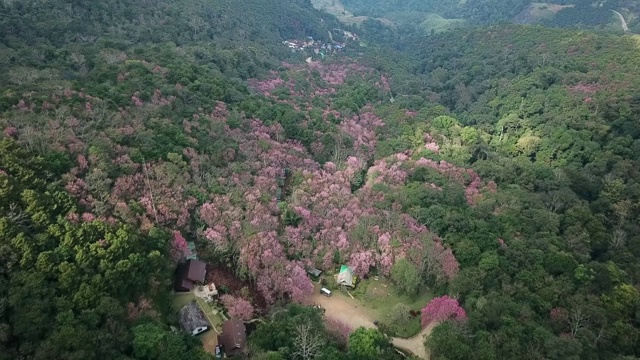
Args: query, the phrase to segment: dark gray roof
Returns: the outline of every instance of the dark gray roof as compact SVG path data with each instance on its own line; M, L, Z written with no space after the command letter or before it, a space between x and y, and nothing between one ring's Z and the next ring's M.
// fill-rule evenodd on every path
M180 310L179 319L180 325L183 330L191 334L196 328L201 327L209 327L210 325L205 315L202 310L197 303L194 301L189 304L185 306Z
M322 270L320 270L316 268L308 268L306 272L315 277L321 276L320 275L322 274Z

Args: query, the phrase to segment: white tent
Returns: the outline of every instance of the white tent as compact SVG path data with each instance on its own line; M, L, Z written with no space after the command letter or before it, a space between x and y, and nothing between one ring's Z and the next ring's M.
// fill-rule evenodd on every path
M339 273L337 277L337 282L339 285L343 285L351 287L355 286L354 285L354 278L353 271L349 266L343 265L342 265Z

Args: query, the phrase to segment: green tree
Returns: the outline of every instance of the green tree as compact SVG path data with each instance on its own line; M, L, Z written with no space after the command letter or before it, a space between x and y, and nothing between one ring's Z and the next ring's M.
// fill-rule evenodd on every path
M405 259L401 259L394 264L391 270L391 277L400 292L411 295L417 293L421 284L421 280L419 272L415 265L414 265Z
M251 345L265 353L272 352L277 352L286 358L298 357L313 358L322 358L323 354L331 352L335 345L330 342L325 329L322 314L319 309L293 304L289 304L286 308L275 309L266 323L259 324L256 330L250 335L249 340Z
M376 329L367 329L362 327L357 329L349 335L348 352L349 356L354 359L394 359L396 356L392 346L388 338Z
M431 351L432 356L455 360L456 359L466 359L475 358L475 352L470 343L469 339L464 336L460 331L460 329L455 327L452 323L446 322L438 326L432 331L425 344Z
M410 309L406 304L402 303L399 303L393 306L389 315L390 316L392 321L396 323L403 323L407 321L411 318Z
M5 353L15 353L17 357L80 359L117 358L128 355L131 339L126 306L142 297L154 298L158 289L167 284L167 238L146 237L129 227L118 223L110 224L97 220L74 223L68 219L76 212L76 206L67 193L60 188L52 176L46 176L47 164L9 142L0 142L0 157L3 161L3 171L0 176L0 276L7 287L0 291L0 323L4 331L10 330L10 336L4 335L0 346L11 348Z
M134 354L137 359L156 359L160 360L181 359L193 359L200 360L209 359L210 357L202 348L200 342L189 335L175 332L163 329L159 324L149 322L138 325L132 329L134 338L133 341Z

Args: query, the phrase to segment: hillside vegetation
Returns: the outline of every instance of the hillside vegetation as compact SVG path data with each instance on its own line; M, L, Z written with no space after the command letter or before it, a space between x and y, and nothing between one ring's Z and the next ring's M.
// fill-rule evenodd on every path
M461 21L473 26L512 22L521 23L542 23L548 26L561 27L582 27L603 29L606 25L610 31L621 31L618 19L610 10L616 10L623 11L632 24L632 29L636 29L638 22L635 15L639 10L637 2L626 0L607 0L594 2L579 0L569 0L546 3L532 2L528 0L507 1L499 0L472 1L434 0L397 1L380 0L341 0L346 10L356 16L366 16L374 18L384 18L392 20L397 26L413 28L417 26L429 34L459 27Z
M444 105L452 114L427 121L440 146L440 154L455 163L473 167L485 181L495 180L499 191L468 210L436 202L419 192L405 198L407 208L414 207L425 224L451 245L462 269L448 290L459 297L469 316L468 327L440 326L427 341L433 354L446 359L543 357L548 358L614 358L619 354L637 356L638 267L637 258L639 196L638 171L640 132L637 121L639 84L632 70L638 66L636 39L597 35L591 33L511 26L450 33L431 38L417 47L416 62L409 61L406 66L380 64L386 69L409 69L392 75L391 87L398 102L421 107L423 97Z
M313 9L308 1L162 1L130 2L122 0L98 4L85 1L3 2L0 9L0 276L0 359L211 359L197 338L170 331L177 323L171 299L172 271L185 254L186 241L195 241L199 256L224 281L222 305L237 318L259 317L244 358L257 359L359 359L399 359L389 340L391 328L353 329L305 305L315 289L305 270L312 266L331 273L348 264L357 277L387 277L403 297L429 290L434 296L422 310L399 307L397 318L420 315L421 326L436 326L425 343L434 359L618 359L640 357L640 230L640 152L639 43L635 37L542 27L507 25L456 30L427 37L410 29L379 28L365 20L361 29L365 46L325 56L292 52L280 42L287 39L327 38L338 20ZM484 17L462 11L461 18L482 23Z

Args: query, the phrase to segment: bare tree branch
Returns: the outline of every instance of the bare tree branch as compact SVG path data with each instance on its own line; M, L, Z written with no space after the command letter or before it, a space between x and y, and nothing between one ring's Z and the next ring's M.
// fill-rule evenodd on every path
M613 249L618 249L624 246L626 242L627 236L626 232L620 229L616 229L613 233L610 242Z
M575 307L577 308L572 309L570 313L569 319L567 320L570 327L572 336L576 337L579 332L585 328L588 324L589 319L589 315L580 307Z
M294 341L294 348L293 357L297 359L308 360L315 358L319 353L321 348L324 344L317 332L314 332L310 323L307 322L296 327L296 337Z

